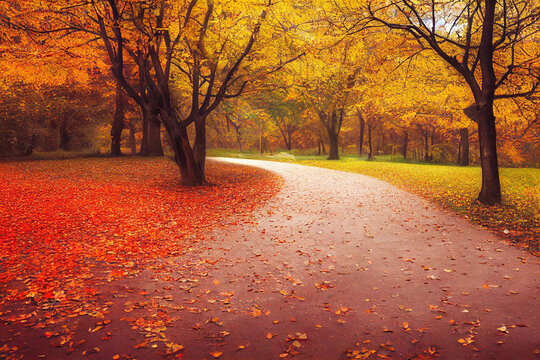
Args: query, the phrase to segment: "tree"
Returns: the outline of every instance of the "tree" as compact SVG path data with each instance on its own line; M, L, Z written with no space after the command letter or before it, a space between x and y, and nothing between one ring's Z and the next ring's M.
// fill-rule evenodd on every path
M534 42L534 35L539 31L540 9L529 1L486 0L482 1L420 1L400 0L381 5L372 0L367 7L368 16L361 28L381 26L406 32L414 37L423 49L430 49L461 75L471 91L475 102L464 111L478 125L480 154L482 173L482 187L477 200L485 204L495 204L501 202L501 193L498 168L497 151L497 137L493 104L496 99L530 96L536 91L539 83L540 75L533 65L538 58L538 49L532 54L524 50L530 42Z

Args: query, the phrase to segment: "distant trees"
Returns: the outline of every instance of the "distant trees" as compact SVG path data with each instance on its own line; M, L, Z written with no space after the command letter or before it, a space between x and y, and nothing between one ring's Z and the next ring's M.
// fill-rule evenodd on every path
M161 130L164 126L184 184L203 184L207 144L268 152L277 149L306 149L319 154L328 152L328 159L338 159L342 150L371 158L384 154L416 160L482 164L483 181L479 201L490 204L500 202L498 164L538 164L540 148L537 87L540 77L538 37L540 19L538 1L512 1L442 1L374 0L358 2L314 0L301 2L192 0L174 1L104 0L76 3L65 0L52 2L22 1L0 2L0 48L6 97L15 99L10 116L19 116L19 121L5 122L21 134L16 137L29 145L23 152L33 149L43 131L33 131L33 104L43 102L40 96L16 102L22 95L13 87L37 85L32 91L50 90L57 93L57 107L71 107L77 101L65 101L64 84L82 94L93 94L95 100L110 107L107 114L100 113L96 127L101 135L110 139L111 154L120 155L123 130L128 127L132 150L137 137L141 144L140 154L162 155ZM58 146L70 149L83 127L96 119L88 107L81 107L84 117L65 109L67 122L55 121ZM104 93L98 97L92 78L93 73L112 73L100 88ZM134 104L140 108L141 124L135 124L129 110ZM104 126L103 117L113 121L109 132Z

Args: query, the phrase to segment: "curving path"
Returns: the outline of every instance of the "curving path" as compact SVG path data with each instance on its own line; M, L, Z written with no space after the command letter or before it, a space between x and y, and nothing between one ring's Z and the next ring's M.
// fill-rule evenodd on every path
M257 211L253 223L231 225L224 231L208 234L185 255L173 260L165 260L135 276L111 283L110 288L100 290L107 306L98 314L77 318L73 341L84 338L81 348L90 349L83 358L117 358L160 359L166 358L207 359L379 359L540 359L540 339L539 266L538 259L507 244L483 229L440 209L426 201L381 181L361 175L285 163L220 158L215 160L260 167L278 173L284 180L283 188L274 199ZM31 358L44 350L33 350L41 338L37 332L23 350ZM49 347L46 358L68 358L64 349ZM104 317L112 321L103 329L96 331L96 321ZM105 331L112 333L112 341L102 336ZM76 350L70 358L78 358L82 352Z
M487 231L453 215L416 196L398 189L386 183L366 176L292 164L239 159L217 159L223 161L260 167L277 173L284 178L284 189L257 216L257 224L241 227L228 234L216 234L216 244L198 256L225 258L217 269L208 268L209 276L220 280L221 290L235 291L236 306L257 304L263 311L270 310L269 314L256 317L229 315L224 321L231 334L228 343L251 341L251 349L242 354L247 358L276 358L291 342L284 341L289 334L306 333L308 340L301 342L298 359L329 359L366 354L362 349L376 350L380 354L400 359L437 352L441 359L536 359L540 348L540 288L538 259L504 243ZM223 355L229 358L238 357L227 348ZM267 332L276 334L275 338L265 339Z

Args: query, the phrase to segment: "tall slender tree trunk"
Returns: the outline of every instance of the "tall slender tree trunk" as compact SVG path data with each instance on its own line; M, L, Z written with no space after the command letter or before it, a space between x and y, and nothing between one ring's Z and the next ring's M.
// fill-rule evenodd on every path
M493 62L494 47L493 42L493 36L495 20L495 14L496 0L484 0L484 15L481 38L478 53L482 77L481 88L473 77L466 78L474 95L475 103L464 110L465 114L470 118L477 123L478 127L481 169L482 171L482 186L477 200L484 204L491 205L496 204L501 202L501 190L498 165L497 152L497 140L495 118L493 108L497 83Z
M431 143L430 145L430 149L429 160L432 161L433 161L434 158L433 153L434 146L435 140L435 131L433 128L431 134L430 139Z
M358 115L359 121L360 131L358 147L358 152L359 156L362 156L363 152L364 133L365 131L365 121L360 111L358 111Z
M478 200L482 203L491 205L501 202L501 192L497 154L495 116L494 117L493 105L495 94L495 90L497 85L493 62L494 47L493 42L493 36L495 20L495 9L497 0L485 0L485 11L482 31L482 35L479 48L480 65L482 73L482 81L481 100L477 101L478 107L478 125L480 154L482 173L482 185Z
M132 120L130 119L128 123L129 133L128 142L128 146L130 147L132 156L133 155L136 155L137 151L135 134L136 130L135 131L135 126Z
M368 148L369 150L368 155L368 159L366 160L373 160L374 158L373 152L372 133L373 129L373 125L370 120L370 122L368 124Z
M290 151L292 150L292 132L290 127L287 127L287 135L288 139L287 144L287 150Z
M124 118L125 114L125 109L127 102L123 90L118 83L116 87L115 102L115 111L112 124L111 131L111 156L121 156L121 139L123 130L125 126Z
M422 136L424 147L424 161L427 162L429 161L429 134L427 130L423 130L422 128L421 133L422 131Z
M408 139L408 131L406 130L404 130L403 137L403 141L402 146L401 153L404 159L407 159L407 155Z
M458 161L459 165L464 166L468 166L469 164L469 137L468 128L461 128L459 131L460 138L459 145L459 152Z
M265 145L264 132L262 131L260 131L259 146L260 153L263 154L265 149Z

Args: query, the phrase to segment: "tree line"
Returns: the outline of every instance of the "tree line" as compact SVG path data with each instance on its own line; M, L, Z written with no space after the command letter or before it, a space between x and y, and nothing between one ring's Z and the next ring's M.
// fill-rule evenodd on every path
M211 0L157 1L143 0L43 1L28 0L0 2L0 26L5 30L0 40L1 63L3 67L0 133L7 140L0 150L6 153L16 148L28 154L36 146L46 147L46 137L57 133L59 147L67 149L75 137L82 147L92 139L87 134L103 133L109 115L111 155L121 155L122 136L128 139L132 152L139 141L139 154L163 155L162 132L173 154L184 184L205 184L205 156L208 144L218 146L258 147L260 151L278 146L278 138L285 148L316 148L317 153L328 152L328 159L338 159L340 151L355 145L358 153L367 152L368 159L385 152L428 161L454 161L467 166L470 154L482 167L482 185L478 200L489 205L500 202L499 153L507 162L534 162L539 149L537 88L540 81L538 34L540 15L539 1L505 0L340 1L312 0L288 2L246 0L233 2Z

